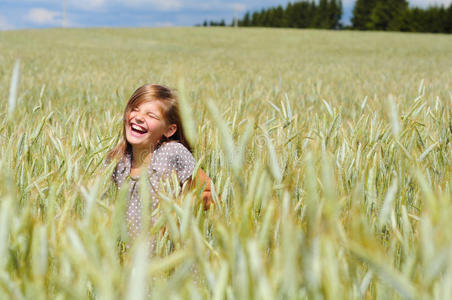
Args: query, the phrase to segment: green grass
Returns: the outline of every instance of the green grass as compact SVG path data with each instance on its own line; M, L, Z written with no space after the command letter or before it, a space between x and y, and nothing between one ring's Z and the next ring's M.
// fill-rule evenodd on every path
M298 30L213 28L163 28L159 29L62 29L0 32L0 154L0 298L67 299L140 299L149 296L156 299L273 299L450 298L452 294L452 119L452 39L446 35ZM120 252L117 242L124 229L125 194L118 194L109 179L111 168L101 171L102 160L119 139L122 111L129 96L138 86L150 82L175 86L195 114L186 119L196 158L215 183L215 207L205 214L189 203L200 194L196 190L177 198L166 193L156 214L160 217L151 232L157 243L156 253L149 257L147 243L139 241L128 253ZM8 115L8 101L15 60L21 60L16 108Z

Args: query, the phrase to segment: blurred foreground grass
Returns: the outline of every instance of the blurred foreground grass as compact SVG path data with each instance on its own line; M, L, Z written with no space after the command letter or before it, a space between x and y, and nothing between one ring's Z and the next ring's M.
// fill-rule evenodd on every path
M67 299L140 299L145 297L172 299L297 299L424 298L451 299L452 295L452 143L452 39L445 35L257 29L207 28L166 28L157 29L62 29L0 32L0 153L0 298ZM148 82L165 84L177 88L194 113L186 122L194 144L195 157L215 182L217 205L206 214L189 205L197 190L176 199L164 194L158 213L160 220L151 231L158 242L157 253L149 258L147 243L138 241L128 253L120 252L117 242L124 229L123 215L125 195L118 195L109 180L109 170L101 171L100 164L119 138L122 112L127 99L138 86ZM8 116L8 100L14 63L20 59L17 107ZM160 227L169 229L162 235Z

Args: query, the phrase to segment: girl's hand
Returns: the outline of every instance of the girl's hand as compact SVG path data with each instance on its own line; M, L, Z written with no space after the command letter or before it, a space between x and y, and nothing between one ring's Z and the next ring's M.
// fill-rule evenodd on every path
M198 169L197 173L193 179L189 179L188 185L192 187L199 186L204 186L204 189L202 194L202 198L204 210L208 210L213 202L212 200L211 189L211 180L207 175L202 169Z

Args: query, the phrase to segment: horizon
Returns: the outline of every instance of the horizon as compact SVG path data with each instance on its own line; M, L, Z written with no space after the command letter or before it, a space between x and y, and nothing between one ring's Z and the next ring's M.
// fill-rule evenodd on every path
M252 0L230 3L224 0L218 0L209 3L205 3L198 0L185 1L175 0L162 1L158 0L131 0L123 2L116 0L96 0L92 1L86 0L77 1L73 0L7 0L0 3L0 30L68 27L73 28L114 27L189 27L201 24L205 21L216 21L225 20L227 25L231 23L236 14L240 19L246 12L258 11L262 9L281 5L285 7L290 1L263 0L263 1ZM452 0L409 0L409 5L425 8L429 6L449 5ZM356 0L343 0L343 11L341 23L349 26L353 8Z

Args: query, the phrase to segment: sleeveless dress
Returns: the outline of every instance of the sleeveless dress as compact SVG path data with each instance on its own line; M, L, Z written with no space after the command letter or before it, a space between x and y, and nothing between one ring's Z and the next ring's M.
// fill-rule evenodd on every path
M149 198L152 202L152 207L155 208L159 202L158 195L158 190L160 181L170 177L175 170L179 183L182 186L184 182L190 178L194 170L195 162L193 155L184 145L178 142L168 142L161 145L154 150L149 167L147 171L150 185L150 196ZM129 193L129 197L127 205L126 221L127 221L129 237L133 239L137 236L141 228L141 214L142 204L139 195L139 180L130 177L132 153L126 153L126 155L119 161L112 174L112 178L120 190L125 181L130 178Z

